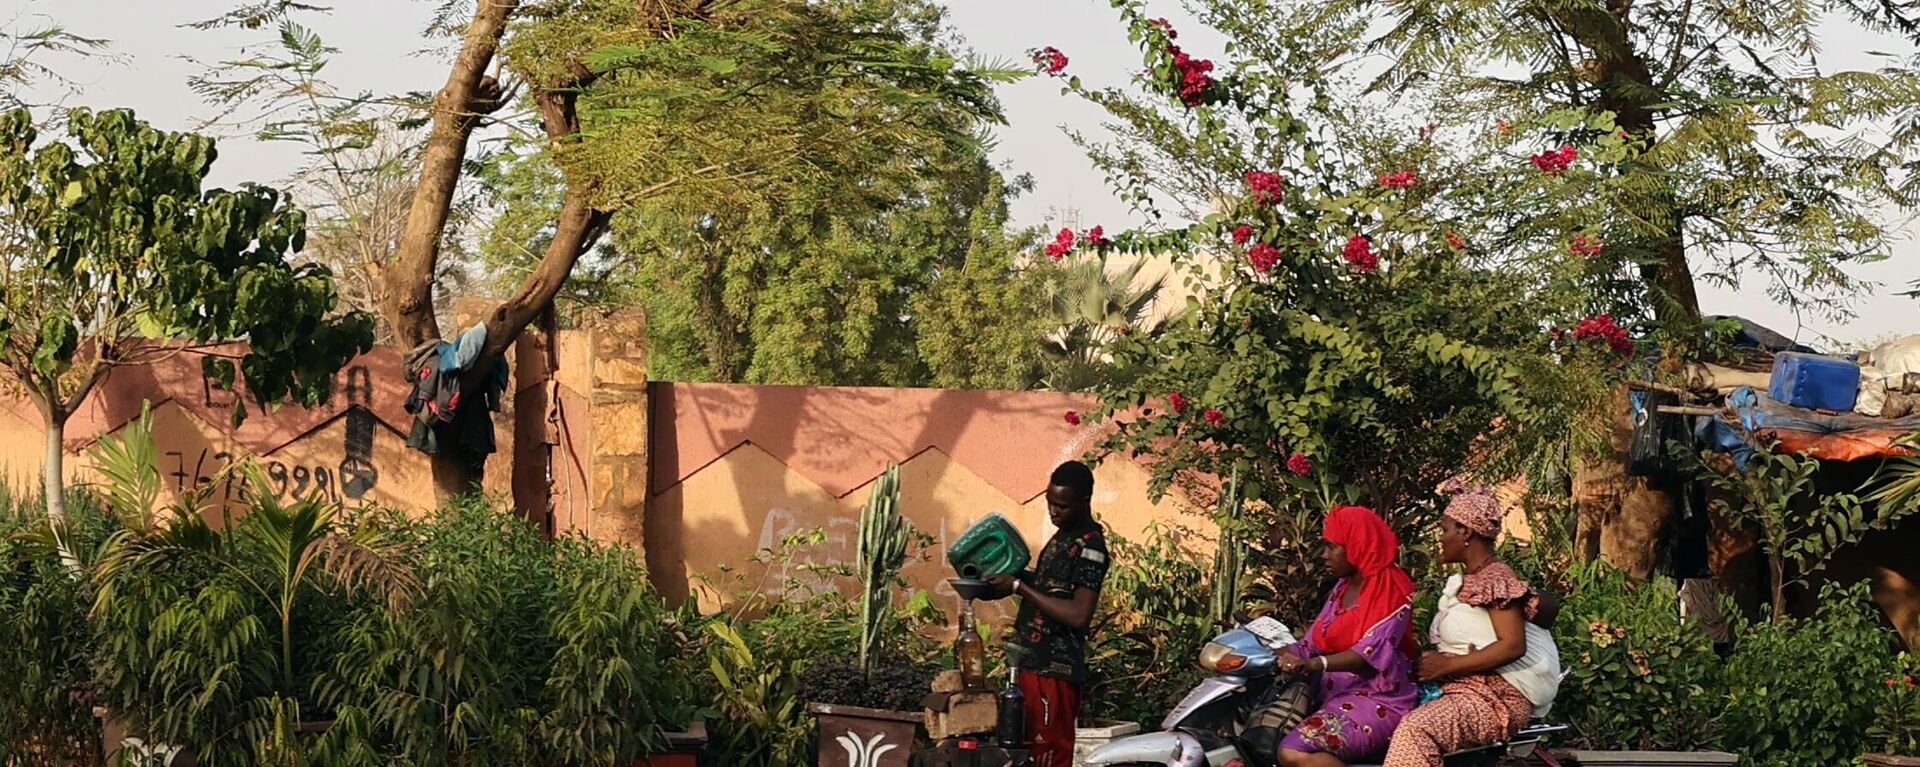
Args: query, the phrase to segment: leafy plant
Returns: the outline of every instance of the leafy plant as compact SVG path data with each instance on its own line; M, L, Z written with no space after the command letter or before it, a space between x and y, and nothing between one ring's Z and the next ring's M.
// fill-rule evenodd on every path
M256 405L269 406L285 401L316 405L330 394L335 372L372 344L372 321L366 314L335 312L338 300L330 272L314 265L293 266L287 259L305 246L304 216L277 190L250 184L236 191L202 188L216 153L211 137L157 130L126 111L72 110L66 121L67 140L42 141L31 113L23 109L0 115L0 280L0 361L40 412L48 434L43 483L50 517L63 514L62 436L66 422L112 369L164 361L198 346L246 339L238 364L228 356L201 356L208 379L228 388L243 380ZM236 398L235 419L245 414L244 402Z
M1828 586L1819 593L1820 610L1811 620L1786 619L1744 626L1738 636L1735 652L1724 667L1728 693L1722 723L1726 750L1741 754L1745 764L1761 767L1797 767L1801 765L1849 763L1871 748L1867 732L1873 724L1883 682L1894 671L1896 637L1880 624L1882 619L1864 584L1848 587Z
M1674 609L1679 598L1675 586L1668 580L1638 581L1600 561L1575 566L1569 573L1571 584L1553 632L1567 673L1554 706L1554 716L1574 728L1572 744L1587 749L1688 751L1714 748L1719 742L1718 720L1724 697L1721 663L1708 638Z
M11 681L0 687L0 764L28 767L51 767L90 760L99 748L100 728L91 713L88 612L90 601L86 586L60 558L46 556L36 536L47 528L43 505L32 492L20 497L0 483L0 617L0 677ZM75 549L87 552L111 535L116 523L87 494L70 497L64 540Z
M1884 679L1885 687L1875 708L1875 720L1867 733L1877 752L1900 756L1920 756L1920 679L1920 657L1910 651L1901 654L1895 667L1896 673Z
M1138 544L1109 534L1112 563L1090 634L1088 651L1089 681L1082 721L1155 722L1206 673L1195 663L1201 648L1217 629L1210 619L1213 562L1184 546L1168 532L1155 525Z
M1695 472L1735 500L1715 499L1711 507L1735 525L1750 525L1758 529L1768 560L1774 620L1784 618L1786 589L1823 569L1841 547L1854 543L1870 531L1885 530L1920 507L1883 506L1871 512L1858 496L1848 493L1822 493L1815 478L1821 462L1808 456L1757 451L1742 468L1735 468L1724 456L1716 459L1704 453L1694 457Z

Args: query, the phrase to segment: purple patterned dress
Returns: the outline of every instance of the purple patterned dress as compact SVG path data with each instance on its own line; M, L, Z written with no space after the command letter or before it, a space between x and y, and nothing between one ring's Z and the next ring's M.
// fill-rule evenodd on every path
M1364 658L1372 668L1358 672L1330 672L1322 675L1316 690L1320 706L1284 737L1281 747L1303 752L1327 752L1350 764L1383 755L1396 726L1417 704L1418 690L1411 677L1412 661L1400 648L1401 638L1406 636L1412 617L1410 603L1368 629L1359 643L1350 648ZM1340 606L1348 586L1343 579L1332 591L1314 623L1315 627L1331 621L1347 608ZM1303 659L1327 653L1314 646L1314 630L1308 630L1304 638L1287 649Z

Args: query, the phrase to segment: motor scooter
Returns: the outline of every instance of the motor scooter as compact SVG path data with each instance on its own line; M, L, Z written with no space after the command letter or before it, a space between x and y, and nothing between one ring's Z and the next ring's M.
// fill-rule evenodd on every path
M1201 651L1199 665L1216 674L1200 682L1163 720L1159 731L1118 739L1093 750L1085 764L1102 767L1276 767L1279 740L1312 710L1312 693L1307 675L1285 675L1277 672L1277 649L1294 643L1292 632L1277 620L1267 617L1239 624L1211 640ZM1507 741L1446 756L1447 767L1488 767L1535 758L1554 766L1551 754L1540 747L1546 738L1568 728L1535 720Z

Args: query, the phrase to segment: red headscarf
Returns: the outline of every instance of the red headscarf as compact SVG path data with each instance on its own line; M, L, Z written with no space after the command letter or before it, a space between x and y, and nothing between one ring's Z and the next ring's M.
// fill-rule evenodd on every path
M1391 528L1373 510L1357 506L1340 506L1329 511L1323 534L1324 540L1343 547L1349 560L1364 580L1352 609L1336 613L1331 620L1316 623L1312 629L1314 644L1322 654L1331 654L1349 649L1363 638L1366 631L1410 603L1414 590L1410 577L1396 564L1398 540ZM1401 649L1411 655L1417 647L1410 620L1401 642Z

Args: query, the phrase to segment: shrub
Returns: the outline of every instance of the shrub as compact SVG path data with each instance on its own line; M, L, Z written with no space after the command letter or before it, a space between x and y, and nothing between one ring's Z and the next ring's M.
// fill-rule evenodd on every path
M1727 749L1742 755L1746 764L1769 767L1849 763L1870 747L1866 735L1874 720L1880 689L1895 667L1894 635L1884 627L1864 584L1847 587L1830 586L1821 590L1821 605L1814 618L1745 625L1725 670L1728 688L1727 707L1723 720Z
M1718 740L1717 719L1725 691L1720 662L1706 636L1677 613L1677 590L1668 580L1637 581L1601 562L1574 566L1569 575L1572 582L1553 632L1567 673L1554 707L1554 717L1573 727L1571 745L1600 750L1694 750L1716 747Z
M1879 690L1879 699L1875 709L1875 721L1867 733L1873 748L1876 752L1902 756L1920 756L1920 657L1910 652L1901 654L1894 673L1883 680L1884 688Z
M100 728L90 713L87 612L89 603L84 581L55 558L39 555L32 534L44 531L45 506L32 497L15 497L5 485L0 485L0 679L9 680L0 686L0 764L30 766L91 760L99 747ZM112 531L112 521L85 494L70 494L67 504L69 541L79 549L92 549Z
M1109 534L1113 564L1103 590L1088 649L1090 679L1082 722L1102 720L1157 724L1161 716L1207 674L1196 665L1200 649L1217 631L1208 619L1212 567L1210 561L1183 548L1172 536L1157 527L1148 530L1146 541L1137 544ZM1279 616L1293 626L1312 619Z

